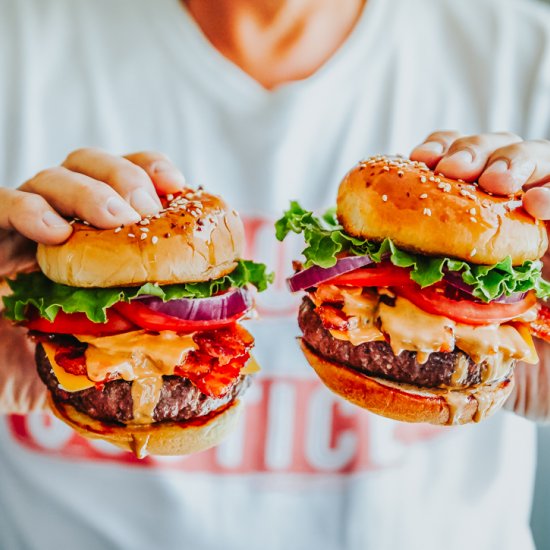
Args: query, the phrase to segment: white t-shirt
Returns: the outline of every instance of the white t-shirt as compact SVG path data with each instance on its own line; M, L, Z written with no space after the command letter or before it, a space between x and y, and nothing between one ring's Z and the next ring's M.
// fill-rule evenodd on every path
M258 300L262 319L249 325L257 340L256 356L263 369L246 396L247 408L239 430L218 448L187 458L150 458L140 461L105 444L84 440L47 414L0 418L0 547L4 549L234 549L440 549L525 550L532 547L529 518L534 469L535 431L531 423L504 411L481 424L449 429L396 423L355 408L334 396L318 381L297 348L295 313L299 298L288 294L283 280L299 250L297 241L276 245L272 224L293 197L312 209L333 205L339 179L358 160L375 153L407 152L435 128L457 128L466 133L507 129L529 137L550 137L550 18L547 9L525 0L369 0L355 30L338 52L312 77L268 92L215 51L177 0L0 0L0 181L14 187L40 169L59 163L74 148L91 144L119 153L150 149L166 152L181 166L189 181L224 195L246 220L247 254L277 270L278 283Z

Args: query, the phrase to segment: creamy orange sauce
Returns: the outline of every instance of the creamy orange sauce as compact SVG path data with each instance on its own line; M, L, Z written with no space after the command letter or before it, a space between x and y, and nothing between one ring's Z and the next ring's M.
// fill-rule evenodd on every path
M442 351L452 351L455 347L463 351L477 363L486 363L483 378L484 382L503 378L508 374L514 360L520 360L533 364L539 362L530 334L521 323L498 325L473 326L459 323L445 317L426 313L404 298L396 296L393 307L379 301L379 296L357 288L347 289L332 286L330 292L333 297L339 295L344 303L342 310L348 317L350 328L344 331L338 330L330 330L333 337L350 342L354 345L385 339L386 334L393 351L397 356L404 350L417 352L418 363L425 363L431 353ZM466 379L468 372L468 361L462 361L453 375L453 384ZM522 316L522 320L531 318L536 308Z

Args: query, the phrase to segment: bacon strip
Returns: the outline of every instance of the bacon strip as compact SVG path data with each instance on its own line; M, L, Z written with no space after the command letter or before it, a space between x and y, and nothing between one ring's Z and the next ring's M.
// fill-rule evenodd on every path
M536 337L550 343L550 308L541 302L538 306L538 314L536 319L529 324L531 334Z

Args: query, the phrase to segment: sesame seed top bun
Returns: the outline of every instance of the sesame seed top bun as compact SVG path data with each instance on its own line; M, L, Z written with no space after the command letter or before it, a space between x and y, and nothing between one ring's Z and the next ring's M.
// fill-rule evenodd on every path
M425 254L455 257L475 264L492 265L510 256L514 265L519 265L528 260L536 260L542 257L548 245L545 225L527 214L518 198L498 197L484 192L477 185L466 183L435 174L422 163L396 158L377 156L360 163L345 176L340 186L337 201L337 216L346 232L353 236L379 241L389 237L400 248Z
M204 281L221 277L233 270L243 251L244 229L238 214L219 197L200 190L196 191L189 189L174 197L169 196L165 207L159 214L146 217L136 224L108 230L95 228L79 221L73 222L74 231L68 240L60 245L38 245L37 258L40 267L46 276L56 282L77 287L108 287L141 285L148 282L167 284Z

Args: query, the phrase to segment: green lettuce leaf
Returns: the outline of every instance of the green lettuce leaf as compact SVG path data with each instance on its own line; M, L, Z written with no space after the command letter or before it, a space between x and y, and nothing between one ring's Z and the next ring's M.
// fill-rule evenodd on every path
M250 284L262 292L273 281L274 275L266 272L266 265L245 260L239 260L234 271L218 279L204 282L158 286L149 282L139 287L95 288L78 288L55 283L40 272L19 274L16 279L7 281L13 293L3 298L4 306L4 316L15 321L22 321L26 319L27 306L32 305L39 311L40 315L52 322L60 310L69 313L82 312L93 322L101 323L106 322L106 309L120 301L129 301L141 295L150 295L158 297L164 301L182 298L205 298L233 287L243 287Z
M346 253L352 255L367 255L377 263L387 258L396 266L411 268L410 277L422 287L430 286L442 280L445 272L450 271L459 273L463 281L472 287L473 295L486 302L490 301L503 295L534 290L539 298L546 299L550 294L550 284L542 278L541 261L526 261L520 266L513 266L510 257L492 266L476 265L464 261L443 257L432 257L400 250L389 238L380 243L364 240L347 235L337 221L335 208L331 209L320 218L315 216L313 212L304 210L297 202L292 201L289 208L275 224L277 239L281 241L291 232L303 234L306 246L302 253L306 257L305 268L315 265L326 268L336 265L338 253Z

